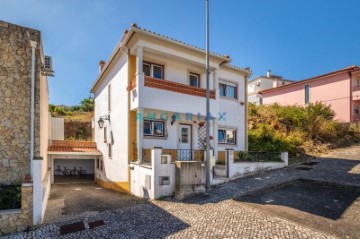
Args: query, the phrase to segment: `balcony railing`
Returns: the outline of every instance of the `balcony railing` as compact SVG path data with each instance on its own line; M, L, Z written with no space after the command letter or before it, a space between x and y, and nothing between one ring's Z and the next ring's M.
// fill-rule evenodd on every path
M204 150L183 149L162 149L162 155L166 154L171 156L171 160L172 162L179 161L204 161ZM143 158L143 164L151 165L151 149L144 149L142 150Z
M191 95L195 96L206 97L206 90L204 89L191 86L166 80L161 79L157 79L146 76L145 75L145 80L144 85L147 87L155 88L185 94ZM211 99L215 99L215 92L214 90L210 90L210 97Z

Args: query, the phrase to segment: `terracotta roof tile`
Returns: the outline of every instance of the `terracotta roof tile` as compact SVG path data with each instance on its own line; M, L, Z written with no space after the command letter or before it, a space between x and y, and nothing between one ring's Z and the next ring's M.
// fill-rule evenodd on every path
M51 140L48 149L49 152L53 152L72 153L101 153L97 148L96 144L95 142L85 141L77 141Z

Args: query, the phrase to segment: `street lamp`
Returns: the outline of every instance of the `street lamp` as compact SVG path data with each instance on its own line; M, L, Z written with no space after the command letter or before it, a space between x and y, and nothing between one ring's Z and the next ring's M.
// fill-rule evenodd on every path
M110 114L106 114L108 115L101 116L99 117L98 124L100 129L102 129L104 126L105 120L111 121L110 120Z
M206 0L206 188L210 188L210 98L209 79L209 28L209 0Z

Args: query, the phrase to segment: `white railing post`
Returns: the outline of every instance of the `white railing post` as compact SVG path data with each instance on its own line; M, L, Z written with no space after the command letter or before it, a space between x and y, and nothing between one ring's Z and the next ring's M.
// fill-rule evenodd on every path
M33 159L33 223L34 225L38 225L42 223L43 218L42 217L42 188L42 163L43 158L42 157L38 157Z
M287 167L288 165L288 152L281 152L281 160L284 162Z
M227 178L228 178L232 175L232 171L234 160L234 150L232 149L225 149L226 151L225 159L226 163L226 170Z

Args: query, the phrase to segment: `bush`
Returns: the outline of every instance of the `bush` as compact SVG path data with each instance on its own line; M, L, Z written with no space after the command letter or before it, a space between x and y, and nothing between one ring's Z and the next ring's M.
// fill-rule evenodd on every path
M21 208L21 186L19 185L0 185L0 210L17 209Z

